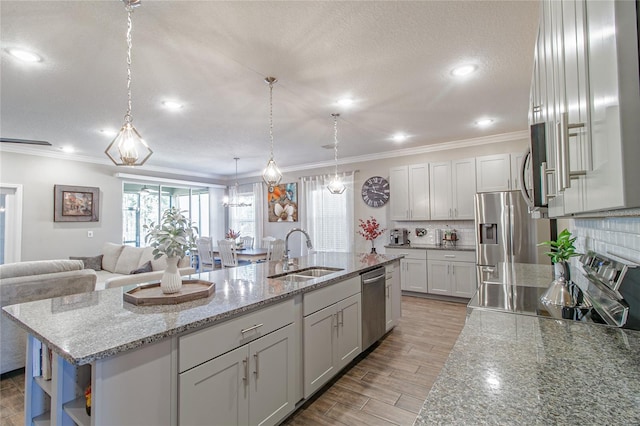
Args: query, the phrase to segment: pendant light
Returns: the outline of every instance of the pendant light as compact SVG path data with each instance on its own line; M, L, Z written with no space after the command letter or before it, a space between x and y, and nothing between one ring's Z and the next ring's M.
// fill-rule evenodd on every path
M239 185L237 175L238 175L237 166L239 157L234 157L235 163L235 183L233 187L233 196L230 201L228 196L224 199L223 206L226 207L248 207L252 205L251 203L238 202ZM230 191L231 193L231 186Z
M331 114L334 119L334 147L335 169L335 173L329 184L328 183L327 188L331 194L339 195L343 193L346 188L338 175L338 149L337 126L337 120L340 114L335 113Z
M274 160L273 149L274 144L273 139L273 116L272 107L273 103L272 100L273 84L277 82L276 77L266 77L265 82L269 84L270 93L269 108L270 106L269 115L269 131L271 148L270 155L270 159L262 175L265 184L270 188L279 184L282 178L282 175Z
M128 17L127 24L127 89L128 97L127 110L124 117L124 123L119 132L104 152L113 162L117 166L140 166L144 164L153 152L142 138L133 125L132 110L131 79L131 75L132 21L131 16L134 8L140 6L142 0L123 0Z

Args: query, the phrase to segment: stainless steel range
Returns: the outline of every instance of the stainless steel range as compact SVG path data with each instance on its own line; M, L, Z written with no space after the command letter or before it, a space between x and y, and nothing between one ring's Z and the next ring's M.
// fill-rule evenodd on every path
M521 282L515 283L486 280L480 283L478 291L468 304L469 309L485 309L522 314L603 324L618 327L640 330L640 267L636 264L612 255L607 256L589 252L580 258L580 268L571 276L574 283L570 285L570 290L576 301L575 306L565 307L545 304L539 300L547 288L529 286Z

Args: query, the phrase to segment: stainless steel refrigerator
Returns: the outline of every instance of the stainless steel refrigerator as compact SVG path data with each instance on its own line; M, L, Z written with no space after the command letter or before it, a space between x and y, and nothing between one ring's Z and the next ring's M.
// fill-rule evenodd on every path
M479 282L497 282L515 284L510 282L509 265L516 263L533 263L550 264L549 258L543 254L545 250L536 246L539 242L549 240L551 223L548 219L532 219L529 213L527 204L520 191L506 191L504 192L480 193L475 195L476 254L479 278Z

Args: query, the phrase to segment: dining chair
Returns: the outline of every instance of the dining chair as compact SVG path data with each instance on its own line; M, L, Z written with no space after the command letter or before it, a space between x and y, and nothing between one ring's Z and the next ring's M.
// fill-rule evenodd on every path
M253 248L254 242L254 237L248 236L246 236L241 238L243 248Z
M224 268L234 267L238 266L238 262L236 249L236 245L234 241L224 240L219 240L217 243L220 256L221 260L221 266L224 270Z
M212 241L211 237L200 237L196 239L196 246L198 253L199 266L198 267L198 272L205 272L216 268L216 261L212 254Z
M284 256L285 248L285 241L281 239L276 239L271 241L267 248L267 261L273 261L271 260L277 261L281 260Z

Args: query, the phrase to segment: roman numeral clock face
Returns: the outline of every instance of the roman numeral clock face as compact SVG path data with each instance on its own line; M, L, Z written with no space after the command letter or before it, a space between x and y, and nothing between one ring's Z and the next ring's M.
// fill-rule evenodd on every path
M388 181L384 178L379 176L374 176L365 181L362 187L362 197L364 202L371 207L381 207L385 205L389 199L390 193Z

